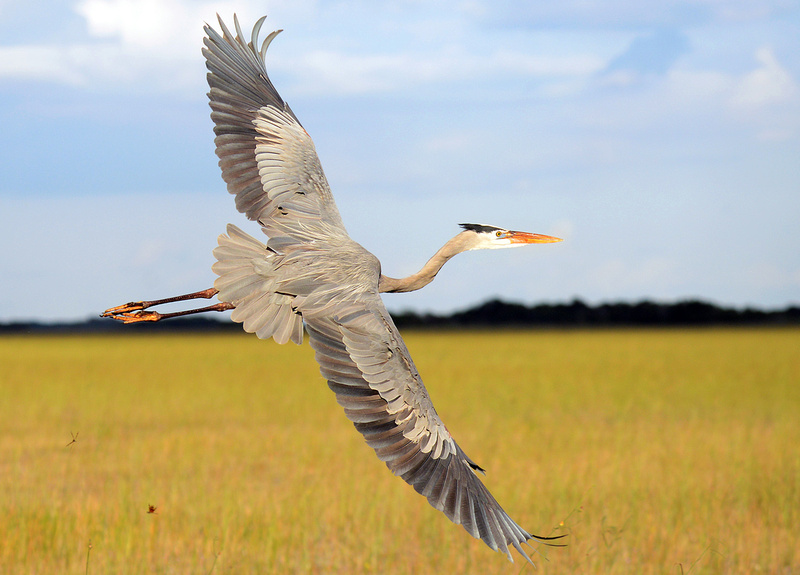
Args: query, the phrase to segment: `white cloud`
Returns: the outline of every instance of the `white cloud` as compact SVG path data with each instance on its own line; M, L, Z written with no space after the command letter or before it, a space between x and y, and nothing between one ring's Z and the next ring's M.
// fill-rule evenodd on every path
M83 0L75 8L76 12L85 18L88 30L93 37L115 39L122 45L147 52L156 52L162 57L169 59L196 57L202 35L203 22L216 23L215 13L219 12L229 18L237 6L235 2L195 2L187 0ZM246 9L246 5L238 7Z
M24 80L44 80L67 84L80 84L83 80L83 76L77 63L81 58L81 49L73 47L60 50L49 46L5 46L0 48L0 78L8 78Z
M767 18L774 14L784 12L786 9L791 7L791 0L705 0L705 3L717 13L722 18L736 22L747 22L762 18Z
M661 0L657 2L643 2L635 0L606 0L602 2L582 0L563 0L559 2L520 2L516 0L482 0L482 11L472 7L472 13L510 27L527 26L545 26L557 24L631 27L668 23L685 23L691 25L708 21L739 22L750 22L784 13L796 4L791 0L696 0L689 2L685 0Z
M685 69L676 69L668 73L666 87L666 94L669 100L686 103L699 103L705 101L715 101L719 105L719 100L726 97L732 90L734 79L731 75L720 72L709 70Z
M334 94L346 95L394 91L414 86L438 84L507 76L519 81L532 78L542 79L587 78L604 67L605 61L593 55L554 57L507 50L496 51L488 55L470 53L461 48L445 48L436 53L399 53L370 55L329 51L316 51L295 57L285 58L276 65L282 70L292 70L296 78L309 78L295 88L305 94ZM583 83L569 83L573 90Z
M742 74L735 74L707 68L692 67L688 64L670 70L666 75L666 80L662 87L666 96L671 102L693 103L712 102L716 105L723 104L727 107L742 108L757 108L790 101L797 98L799 92L797 83L787 69L780 64L771 49L764 47L755 50L754 57L760 66ZM641 83L641 77L623 70L603 76L601 84L621 87Z
M756 51L755 58L762 65L754 70L746 74L737 81L731 103L738 107L759 107L787 101L798 95L797 85L789 73L777 60L771 49L763 47Z
M63 46L31 45L0 47L0 78L46 82L113 91L122 90L128 93L133 85L137 90L170 92L189 86L194 88L201 84L195 69L176 65L174 61L152 54L142 54L132 46L108 42L94 44L84 43Z
M683 126L690 130L702 125L706 131L714 129L729 130L734 126L745 127L758 139L764 141L784 141L796 136L800 126L800 88L797 81L768 48L760 48L753 51L757 65L740 73L735 73L687 62L668 71L664 77L646 79L626 71L602 76L598 81L600 86L610 90L611 99L604 101L603 114L599 115L611 126L630 127L650 130L669 121L674 131Z
M27 44L0 48L0 77L80 85L111 90L129 90L131 85L149 91L196 91L202 82L200 51L203 36L202 25L206 21L216 26L215 13L223 14L229 27L233 27L230 14L237 12L247 34L263 7L253 2L193 2L189 0L80 0L73 10L85 20L87 36L65 44ZM580 89L584 83L575 79L587 78L607 64L604 59L588 51L571 55L545 54L530 46L506 47L486 53L467 36L456 35L420 50L407 44L391 47L382 52L371 45L366 50L351 44L331 49L318 49L319 42L305 42L306 51L284 54L270 65L295 81L298 93L317 95L339 94L348 95L394 91L407 86L419 86L468 81L481 77L549 78L560 80L552 91L554 96ZM297 17L295 6L287 16L291 19ZM301 35L309 31L299 27L293 34Z
M203 80L197 72L201 65L199 56L203 34L202 27L205 20L216 25L216 11L227 16L234 12L234 2L193 2L189 0L84 0L75 4L74 11L85 20L87 36L65 43L24 44L0 47L0 77L89 86L100 88L129 90L131 85L141 86L145 90L173 91L189 87L194 90ZM250 26L255 21L249 17L249 5L236 5L239 13Z

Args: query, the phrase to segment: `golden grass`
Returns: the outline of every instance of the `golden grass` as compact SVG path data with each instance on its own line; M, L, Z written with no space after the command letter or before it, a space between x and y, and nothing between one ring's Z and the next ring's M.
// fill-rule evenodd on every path
M112 337L3 337L0 346L0 573L97 573L532 573L520 558L514 566L452 524L382 465L347 421L318 372L310 347L280 346L248 336L146 336L146 326L135 335ZM797 531L800 509L800 329L716 330L682 331L412 332L405 337L440 413L465 451L489 471L485 482L508 511L523 527L542 535L569 533L567 549L544 548L534 557L541 573L792 573L800 571Z

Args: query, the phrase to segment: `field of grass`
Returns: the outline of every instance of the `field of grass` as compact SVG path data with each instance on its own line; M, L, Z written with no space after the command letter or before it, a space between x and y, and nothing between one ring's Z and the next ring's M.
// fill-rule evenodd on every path
M319 374L310 348L259 341L252 336L150 336L144 327L128 337L0 337L0 574L165 573L534 573L520 557L513 565L453 524L383 466L346 419ZM568 548L539 548L538 573L695 573L799 573L800 565L800 329L712 330L658 331L411 332L405 337L439 412L464 450L488 471L484 481L512 517L528 530L543 535L568 533Z

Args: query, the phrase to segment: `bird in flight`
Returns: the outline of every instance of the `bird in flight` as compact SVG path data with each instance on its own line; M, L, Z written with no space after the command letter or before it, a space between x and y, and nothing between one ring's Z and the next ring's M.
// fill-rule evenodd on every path
M239 212L259 224L269 240L265 243L229 224L213 252L217 262L211 268L218 275L213 288L162 300L133 302L106 310L103 315L128 323L150 321L205 311L233 310L230 318L261 339L273 338L277 343L304 342L304 326L322 374L348 417L386 466L429 500L430 504L494 550L503 551L512 562L511 546L531 562L522 545L533 539L548 544L559 537L532 536L509 517L475 474L484 470L464 453L438 415L412 359L379 294L414 291L427 285L450 258L467 250L504 248L561 241L551 236L515 231L483 224L461 224L462 231L443 245L418 272L402 280L383 275L378 259L348 236L310 136L270 81L265 64L266 49L280 31L274 31L259 45L258 36L265 18L258 19L248 42L234 15L235 36L219 18L220 33L206 24L204 46L216 149L223 178ZM148 309L157 304L216 296L220 302L200 309L164 314Z

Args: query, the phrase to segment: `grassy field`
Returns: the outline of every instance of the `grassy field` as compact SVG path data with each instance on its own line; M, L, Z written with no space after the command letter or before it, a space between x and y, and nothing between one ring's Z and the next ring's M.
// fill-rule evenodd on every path
M512 564L453 524L383 466L346 419L319 374L309 346L280 346L248 336L147 336L145 326L129 337L0 337L0 573L198 573L534 573L522 559ZM800 573L800 329L712 330L688 331L586 331L409 333L405 338L442 417L465 451L487 470L486 484L514 519L529 530L542 535L568 533L568 548L539 548L538 573Z

